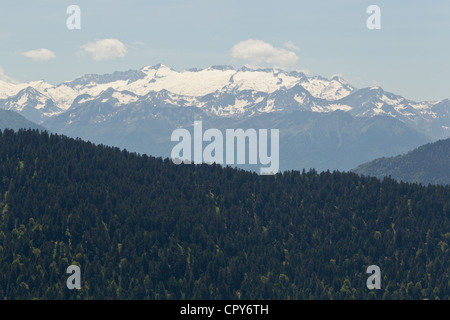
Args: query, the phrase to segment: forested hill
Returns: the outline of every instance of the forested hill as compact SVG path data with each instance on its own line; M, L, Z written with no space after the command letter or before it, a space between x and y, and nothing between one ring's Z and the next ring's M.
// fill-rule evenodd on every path
M411 151L406 154L388 158L381 158L361 165L353 170L356 173L381 178L389 176L397 180L408 182L416 182L424 184L450 184L450 138L446 139L424 145Z
M39 125L28 120L20 114L13 111L8 110L0 109L0 130L3 130L7 128L17 130L21 128L29 128L39 130L45 130L45 128Z
M0 297L10 299L323 299L449 299L450 187L398 183L390 179L362 178L353 173L284 172L270 177L215 165L174 165L171 161L133 154L113 148L31 130L15 132L6 129L0 136ZM68 290L66 268L72 264L79 265L81 272L81 290ZM366 286L368 265L379 265L381 272L381 290L369 290Z

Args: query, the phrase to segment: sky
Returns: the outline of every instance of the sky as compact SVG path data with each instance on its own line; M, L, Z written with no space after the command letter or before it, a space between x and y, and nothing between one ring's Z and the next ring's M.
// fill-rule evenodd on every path
M329 77L339 75L358 88L377 86L415 101L433 101L450 98L450 0L421 1L415 0L317 0L313 1L289 0L268 1L264 0L79 0L0 0L0 80L26 82L41 79L53 84L74 79L84 74L102 74L140 68L161 63L179 71L192 68L204 68L214 65L268 67L303 71L308 75ZM366 12L370 5L379 6L380 29L368 29L367 20L372 21L374 11ZM67 19L74 25L74 11L66 11L71 4L79 7L79 29L68 29Z

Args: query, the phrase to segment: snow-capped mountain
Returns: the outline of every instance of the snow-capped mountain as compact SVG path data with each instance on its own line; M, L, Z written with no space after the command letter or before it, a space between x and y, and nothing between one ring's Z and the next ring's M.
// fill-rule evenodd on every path
M379 157L396 155L416 147L421 144L450 136L450 101L415 102L376 87L357 89L340 77L335 76L328 79L320 76L310 77L301 72L290 72L274 69L252 69L245 67L237 70L229 66L214 66L203 69L190 69L179 72L161 64L133 70L102 75L90 74L54 86L43 81L15 84L0 81L0 108L15 111L32 121L43 125L51 131L158 156L169 156L171 147L170 134L175 128L192 126L194 120L203 120L205 125L217 128L233 128L239 125L256 128L279 128L284 142L286 165L283 169L298 169L308 165L321 169L351 169L361 163ZM309 158L304 158L296 148L309 150ZM298 166L294 159L304 159Z
M71 110L88 101L95 101L99 103L113 102L114 106L125 106L139 101L148 102L154 99L161 106L168 104L179 107L194 106L217 116L243 118L263 113L301 111L323 112L344 111L358 117L369 117L383 115L394 117L424 132L432 139L447 137L450 133L449 112L450 104L448 100L429 102L415 102L385 91L378 87L357 89L338 76L327 79L319 76L307 77L303 72L289 72L273 69L251 69L246 67L236 70L229 66L214 66L204 69L190 69L179 72L160 64L139 69L103 75L90 74L58 85L51 85L41 80L24 84L11 84L0 81L0 108L16 111L32 121L42 124L49 118ZM164 100L159 100L161 95L165 96Z
M49 117L60 114L63 110L56 106L53 100L49 95L45 94L45 90L39 90L39 87L28 86L20 90L20 91L13 95L4 99L0 99L0 104L3 109L15 111L22 115L29 120L36 123L41 123Z
M189 101L199 107L213 107L212 111L220 115L229 115L241 114L243 106L250 108L258 104L260 109L266 112L271 110L272 99L267 99L268 106L261 109L262 95L275 94L301 85L313 98L335 100L346 96L355 89L340 78L327 79L320 77L313 77L309 78L301 72L285 72L280 70L266 69L250 69L246 67L236 70L228 66L214 66L204 69L192 69L179 72L160 64L135 71L116 72L105 75L86 75L71 81L67 81L55 86L41 81L15 85L5 83L0 85L0 97L3 101L0 106L8 106L7 101L24 88L31 87L50 100L58 107L61 113L67 110L78 96L87 94L94 99L110 88L118 92L127 91L141 98L152 92L159 92L165 90L171 93L175 104L178 100L182 103ZM208 103L208 98L213 99L222 97L226 104ZM242 100L237 97L232 102L226 97L242 93ZM20 104L15 104L15 110L21 112L23 100ZM125 104L129 102L124 96L121 102ZM300 96L295 104L303 104Z

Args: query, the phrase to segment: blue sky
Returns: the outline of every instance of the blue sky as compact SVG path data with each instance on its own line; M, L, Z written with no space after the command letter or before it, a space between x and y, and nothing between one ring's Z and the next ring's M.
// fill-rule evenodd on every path
M238 69L245 64L307 71L310 76L318 75L329 77L338 73L356 87L379 85L385 89L414 100L438 100L450 97L450 1L327 0L306 1L224 0L158 1L128 0L73 0L17 0L0 2L0 77L22 82L42 79L55 84L89 73L112 73L162 63L179 71L195 67L203 68L213 65L231 65ZM81 30L70 30L66 27L67 7L74 4L81 8ZM381 30L370 30L366 27L367 7L373 4L381 8ZM110 49L103 56L94 54L104 39L113 39ZM252 59L253 45L269 54L270 60ZM36 53L42 59L32 60Z

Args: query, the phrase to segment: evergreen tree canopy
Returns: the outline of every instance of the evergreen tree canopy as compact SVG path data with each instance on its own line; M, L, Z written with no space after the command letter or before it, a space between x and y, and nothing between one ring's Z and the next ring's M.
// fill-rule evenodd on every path
M34 130L0 131L0 297L7 299L449 299L450 186L431 185L427 186L359 176L353 173L289 171L271 176L260 176L254 173L217 165L174 164L168 159L161 159ZM368 265L378 265L381 270L381 290L369 290L366 286ZM68 290L66 268L74 264L81 269L81 290Z

